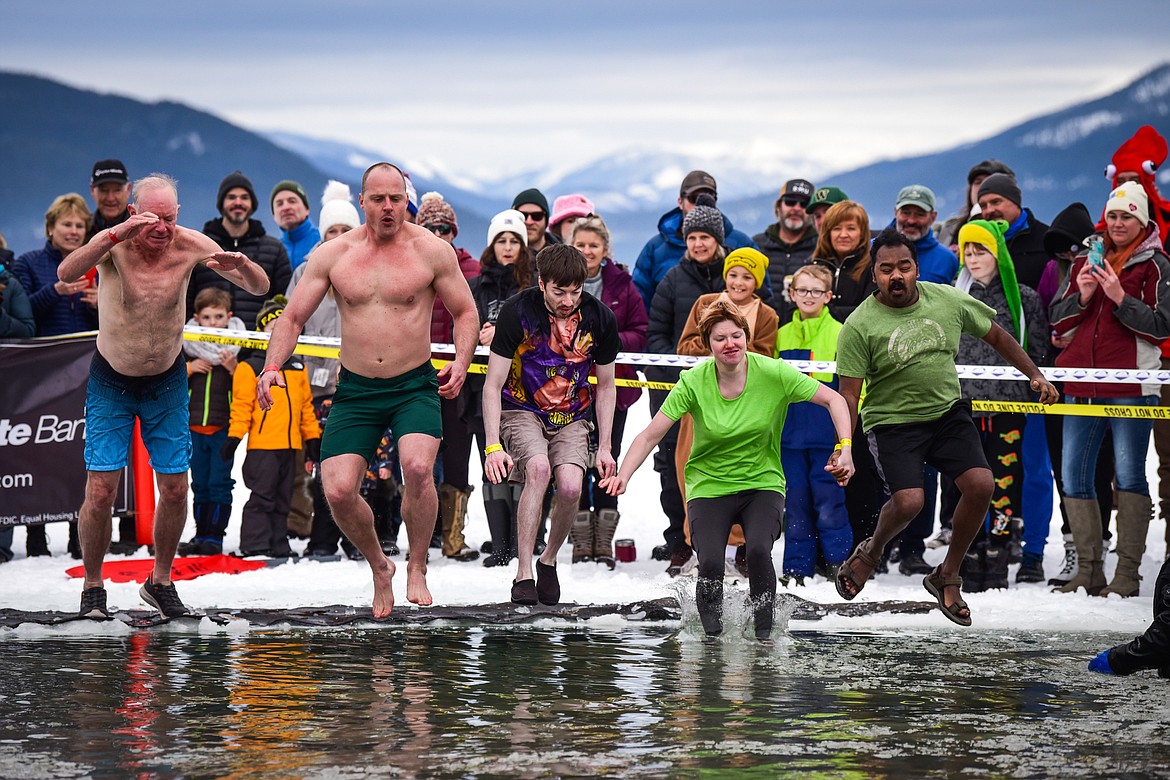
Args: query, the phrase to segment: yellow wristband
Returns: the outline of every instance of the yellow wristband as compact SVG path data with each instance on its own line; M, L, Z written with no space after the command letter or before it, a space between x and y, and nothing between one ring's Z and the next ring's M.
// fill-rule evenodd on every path
M487 456L495 452L503 451L503 446L499 443L488 445L484 450L484 455Z
M843 447L848 446L851 448L852 444L851 438L844 438L834 446L834 451L840 451Z

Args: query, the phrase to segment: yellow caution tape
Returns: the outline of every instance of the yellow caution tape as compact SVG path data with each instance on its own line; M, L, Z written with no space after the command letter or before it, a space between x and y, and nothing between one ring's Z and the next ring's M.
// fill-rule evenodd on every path
M1061 403L1046 406L1038 403L987 401L972 401L973 410L979 412L1013 412L1017 413L1147 419L1170 419L1170 407L1114 405L1076 404ZM214 333L184 331L184 340L234 345L252 349L267 350L268 342L267 334L240 336L226 336ZM327 358L339 358L339 347L299 340L294 350L295 354ZM615 384L620 387L632 387L668 391L674 387L675 383L621 378L615 378ZM486 374L487 364L473 362L468 369L469 373ZM432 359L432 364L437 370L448 364L450 360ZM596 377L590 377L590 382L596 383Z

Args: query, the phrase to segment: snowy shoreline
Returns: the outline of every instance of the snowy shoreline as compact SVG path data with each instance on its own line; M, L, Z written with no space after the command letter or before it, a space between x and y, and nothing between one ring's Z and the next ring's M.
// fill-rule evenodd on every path
M1009 589L967 595L975 623L971 629L954 627L941 614L909 615L882 613L861 617L828 616L818 621L791 621L791 630L1019 630L1141 633L1150 622L1153 583L1165 554L1164 520L1151 522L1142 568L1142 595L1133 599L1087 597L1084 593L1059 595L1043 584L1012 585ZM649 559L652 547L661 543L665 521L658 503L658 476L647 463L637 472L619 506L622 516L616 537L634 539L639 559L632 563L619 563L614 572L597 563L570 564L570 545L563 546L558 561L565 603L619 604L680 594L693 600L693 578L671 579L665 572L666 564ZM367 564L344 560L333 562L300 561L242 574L213 574L178 583L179 594L190 608L285 608L342 604L368 608L373 593ZM24 558L24 532L18 528L14 540L15 560L0 566L0 607L28 611L76 611L82 582L64 573L78 563L67 555L65 525L49 525L51 557ZM457 606L506 602L515 568L485 568L480 561L462 563L444 559L436 549L431 551L428 580L436 604ZM919 576L902 576L895 566L869 583L858 601L930 601ZM488 537L479 485L478 459L472 458L471 482L478 487L471 497L467 530L468 543L475 547ZM1054 512L1044 559L1045 576L1054 576L1064 559L1059 512ZM144 609L136 583L107 583L111 608ZM240 476L241 457L237 457L234 514L225 542L225 552L238 549L240 510L248 495ZM828 604L841 602L832 583L817 577L807 585L789 591L811 601ZM631 410L624 438L627 445L650 418L645 395ZM397 609L419 609L405 601L405 561L399 555L394 583ZM67 629L46 629L108 633L130 629L97 623L87 629L74 623ZM1151 445L1146 466L1152 493L1157 493L1157 460ZM925 558L931 565L942 561L944 549L926 550ZM783 543L773 549L779 572ZM1117 557L1107 555L1106 574L1111 573ZM183 538L193 535L193 522L189 519ZM293 541L294 550L302 551L305 541ZM594 621L609 625L616 619L601 618ZM399 542L405 548L405 528Z

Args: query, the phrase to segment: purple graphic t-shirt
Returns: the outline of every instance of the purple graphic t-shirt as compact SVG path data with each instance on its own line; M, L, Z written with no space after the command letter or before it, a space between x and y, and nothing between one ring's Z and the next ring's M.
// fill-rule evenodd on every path
M615 317L607 307L588 293L583 293L580 305L570 317L558 321L546 309L542 292L537 286L520 292L506 301L500 311L491 347L492 353L511 359L511 367L503 389L503 408L517 408L535 413L549 430L558 429L580 419L589 419L593 395L588 379L594 365L612 363L620 350L619 333Z

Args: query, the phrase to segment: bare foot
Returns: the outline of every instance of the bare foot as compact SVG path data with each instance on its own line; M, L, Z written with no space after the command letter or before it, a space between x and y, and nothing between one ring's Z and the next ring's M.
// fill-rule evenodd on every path
M433 599L428 588L426 580L426 567L415 568L408 565L407 582L407 598L409 602L422 606L429 606L433 603Z
M395 564L386 558L388 568L384 571L373 570L374 596L372 610L373 618L383 618L389 616L394 604L394 597L392 583L392 579L396 569Z

